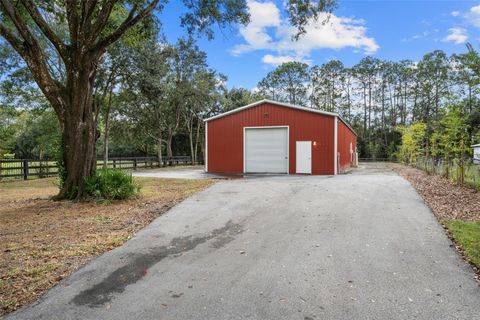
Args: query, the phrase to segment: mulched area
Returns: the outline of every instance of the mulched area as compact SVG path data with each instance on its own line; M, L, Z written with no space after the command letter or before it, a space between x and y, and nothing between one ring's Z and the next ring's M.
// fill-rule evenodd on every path
M411 183L437 217L441 220L446 220L457 219L467 221L480 221L480 193L473 189L466 187L459 186L440 176L434 175L429 175L422 170L399 164L392 164L391 168Z
M67 201L55 202L49 199L58 192L56 179L50 178L27 181L0 182L0 317L5 314L33 301L64 278L95 257L122 244L139 230L180 201L212 184L213 180L189 180L146 178L135 178L142 186L141 195L133 199L122 201L116 201L108 205L90 202L78 203Z

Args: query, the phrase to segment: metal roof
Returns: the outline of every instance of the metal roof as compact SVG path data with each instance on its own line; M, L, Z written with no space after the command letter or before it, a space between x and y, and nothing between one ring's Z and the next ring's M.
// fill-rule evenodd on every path
M325 115L337 117L356 135L358 135L353 129L340 115L336 113L319 110L297 105L290 104L282 102L267 99L263 99L245 106L234 109L211 117L204 120L206 122L213 120L245 110L262 104L267 103L280 106L299 110Z

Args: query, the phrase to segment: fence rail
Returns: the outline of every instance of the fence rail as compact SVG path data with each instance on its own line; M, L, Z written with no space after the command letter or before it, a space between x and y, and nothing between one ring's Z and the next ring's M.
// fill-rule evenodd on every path
M16 159L7 159L5 160L0 160L0 179L5 178L22 178L26 180L30 177L35 177L42 178L58 175L58 168L55 161L51 160ZM161 162L157 157L115 157L109 158L105 167L104 165L103 159L97 159L97 168L107 167L108 168L120 170L136 170L144 168L150 168L192 164L190 156L174 156L172 157L164 157Z

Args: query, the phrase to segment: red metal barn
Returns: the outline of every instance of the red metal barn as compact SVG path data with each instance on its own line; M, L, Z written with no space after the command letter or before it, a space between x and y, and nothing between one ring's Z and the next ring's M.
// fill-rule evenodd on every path
M218 115L205 120L206 148L206 171L214 173L279 173L325 175L332 175L343 172L355 163L356 141L356 134L350 126L337 114L268 100L262 100L252 104Z

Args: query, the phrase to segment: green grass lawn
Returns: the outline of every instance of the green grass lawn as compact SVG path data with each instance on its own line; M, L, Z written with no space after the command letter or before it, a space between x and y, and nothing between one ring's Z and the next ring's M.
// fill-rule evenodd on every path
M460 245L463 249L465 254L476 266L480 268L480 221L474 222L470 222L458 220L450 220L445 222L445 224L453 236L458 245Z

